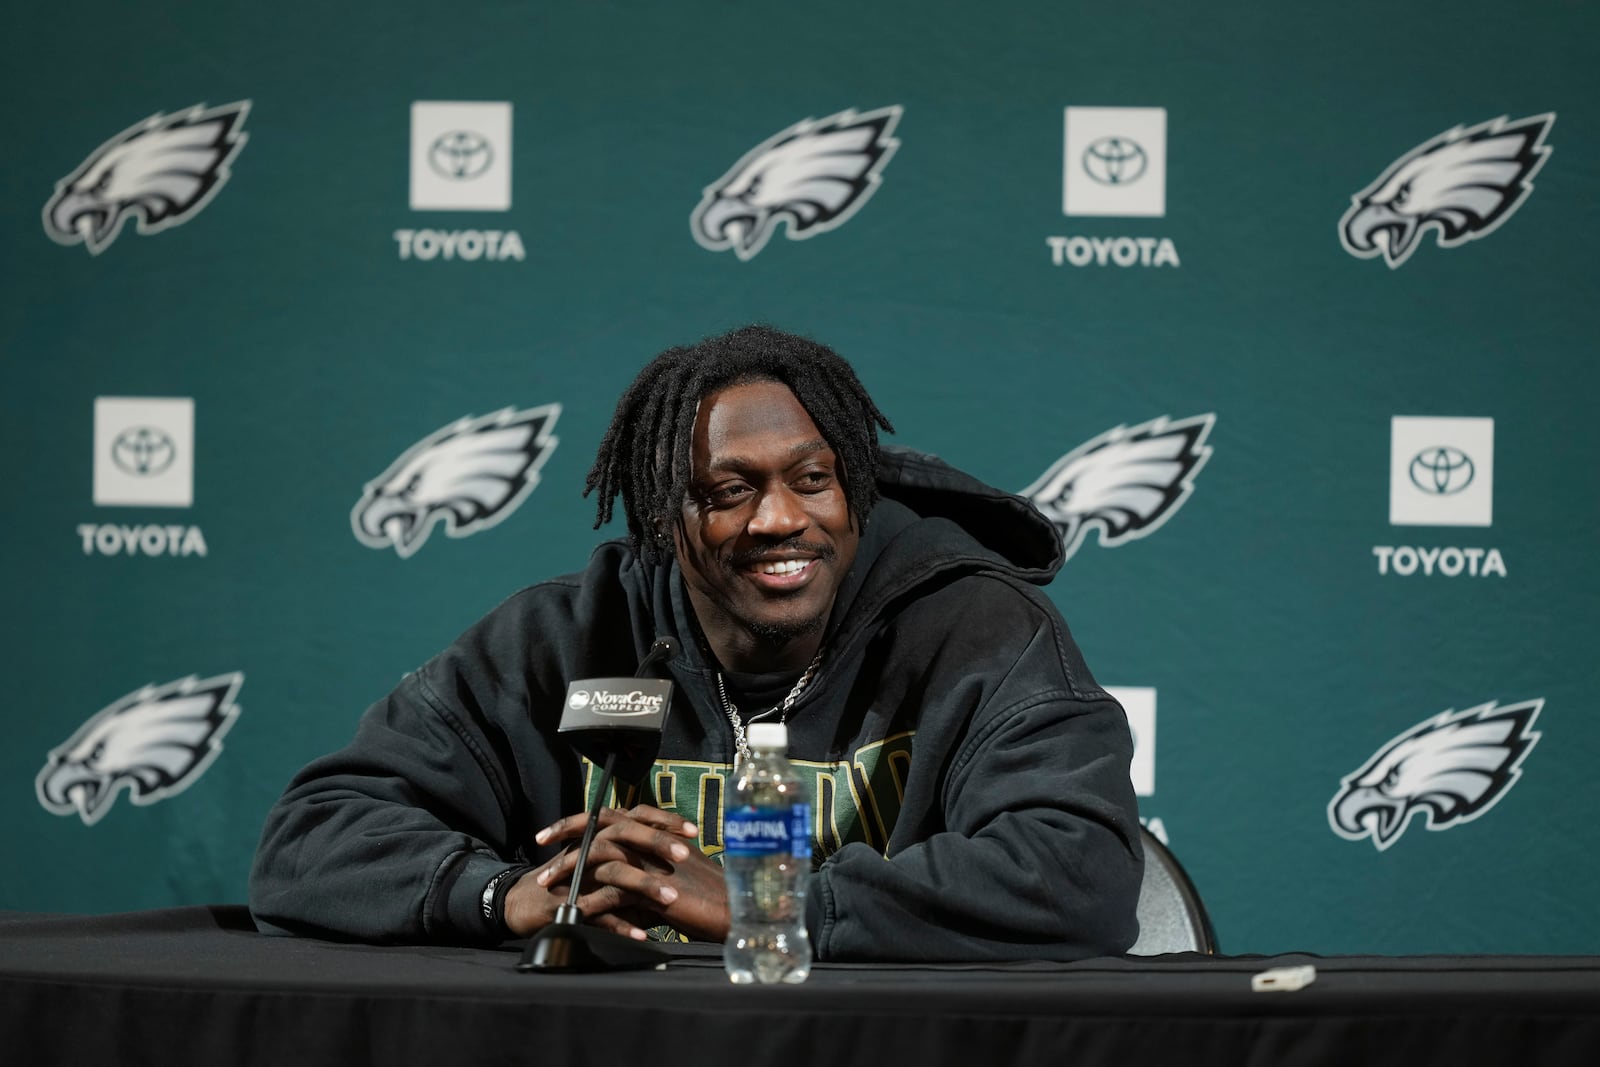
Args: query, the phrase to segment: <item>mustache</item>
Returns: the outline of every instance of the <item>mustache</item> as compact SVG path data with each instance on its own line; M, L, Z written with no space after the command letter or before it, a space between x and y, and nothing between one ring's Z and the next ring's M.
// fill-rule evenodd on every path
M775 557L791 553L800 553L812 556L823 562L831 562L837 555L837 549L830 544L808 542L798 538L794 538L774 545L766 545L737 552L727 557L726 564L733 568L740 568L770 560Z

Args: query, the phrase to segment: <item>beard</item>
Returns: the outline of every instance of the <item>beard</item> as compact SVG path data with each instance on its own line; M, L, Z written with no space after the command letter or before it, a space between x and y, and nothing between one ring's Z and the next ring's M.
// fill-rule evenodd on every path
M811 617L776 621L767 620L745 621L745 628L756 638L770 644L778 645L799 637L812 635L821 631L827 618L826 612Z

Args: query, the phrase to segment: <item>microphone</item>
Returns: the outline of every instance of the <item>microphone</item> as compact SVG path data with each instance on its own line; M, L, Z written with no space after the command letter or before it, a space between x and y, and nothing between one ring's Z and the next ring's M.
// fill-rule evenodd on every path
M589 678L570 683L558 733L566 735L575 752L604 767L582 838L567 903L558 906L554 919L531 938L516 968L521 973L580 973L662 966L669 957L664 948L583 924L583 915L577 905L583 873L598 826L599 813L615 773L632 780L644 774L653 763L669 708L673 686L670 680L645 678L646 671L670 659L679 648L673 638L662 636L654 642L632 678Z
M599 767L615 758L615 775L625 781L634 781L647 771L655 759L670 702L672 683L666 680L645 678L647 671L675 655L678 645L671 637L659 637L653 644L633 677L586 678L569 684L566 703L558 729L573 749Z

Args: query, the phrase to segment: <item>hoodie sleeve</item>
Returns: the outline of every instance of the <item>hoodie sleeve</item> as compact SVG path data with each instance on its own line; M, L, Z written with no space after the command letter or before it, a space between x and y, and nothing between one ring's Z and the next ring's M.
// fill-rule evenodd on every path
M528 858L534 811L561 811L562 778L576 772L559 764L532 720L531 669L525 652L527 620L517 602L526 592L501 607L366 711L349 746L308 764L294 779L268 815L250 879L250 908L258 926L269 932L343 937L375 942L496 940L502 935L480 913L482 888L494 874Z
M824 861L808 901L808 921L822 959L934 961L1042 959L1069 960L1124 952L1137 937L1136 908L1143 863L1135 798L1130 779L1131 735L1121 706L1094 683L1060 617L1043 599L1011 595L966 604L967 617L983 624L965 627L949 645L929 650L929 671L912 690L922 704L913 769L905 790L908 810L923 808L916 793L929 798L923 825L907 825L904 811L883 855L866 843L850 843ZM997 655L1007 633L1020 634L1021 654ZM959 730L938 725L963 718Z

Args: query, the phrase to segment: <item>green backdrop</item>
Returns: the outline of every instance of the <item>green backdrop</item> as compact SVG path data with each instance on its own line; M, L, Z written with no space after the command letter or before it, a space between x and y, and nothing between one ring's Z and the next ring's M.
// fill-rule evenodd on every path
M14 4L6 16L0 392L9 468L0 642L10 683L0 764L0 908L97 912L240 899L263 814L297 767L346 740L363 708L513 589L579 566L597 537L580 488L615 398L642 361L663 348L757 319L816 336L850 358L907 443L1020 491L1073 451L1103 481L1115 427L1136 438L1161 418L1205 427L1176 482L1172 462L1147 465L1146 504L1100 511L1052 589L1099 679L1139 706L1142 811L1191 869L1229 952L1600 952L1593 897L1600 719L1596 715L1596 303L1590 265L1600 201L1600 14L1580 2L1489 3L838 3L154 4ZM354 537L351 509L408 448L466 417L560 405L535 487L464 537L439 528L408 556ZM124 782L88 816L63 788L62 760L112 759L61 748L134 706L170 705L188 676L237 687L213 716L211 763ZM811 166L836 169L748 256L697 243L690 222L710 186L773 161L753 201ZM1404 820L1380 845L1375 815L1341 836L1330 804L1394 740L1409 763L1379 791ZM1414 230L1395 267L1342 221L1364 194ZM887 114L872 163L808 152L810 134ZM236 103L224 141L145 150ZM1515 159L1470 157L1525 119L1540 129ZM113 502L168 493L192 463L189 505ZM189 405L101 404L98 399L177 398ZM1408 188L1367 191L1393 167ZM1063 190L1099 207L1068 216ZM97 195L107 214L71 216Z

